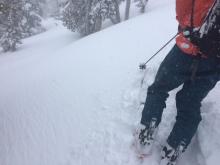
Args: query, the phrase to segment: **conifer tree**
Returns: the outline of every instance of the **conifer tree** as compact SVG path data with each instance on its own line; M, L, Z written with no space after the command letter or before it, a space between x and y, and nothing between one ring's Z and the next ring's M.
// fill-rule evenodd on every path
M63 20L65 26L69 29L73 31L77 31L81 33L83 36L86 35L93 33L100 30L102 25L102 22L106 19L111 19L113 23L117 23L120 22L119 4L121 0L73 0L69 0L64 10L63 16L62 20Z
M0 2L1 6L0 15L0 24L1 28L0 44L4 51L10 51L8 50L14 51L16 48L17 44L21 44L22 34L22 28L21 24L22 20L22 2L19 0L1 0Z
M39 33L43 31L44 30L41 25L41 21L42 19L40 15L42 14L42 9L40 7L41 1L35 0L22 0L23 2L23 18L22 22L23 38L31 36Z
M143 13L145 12L145 10L148 0L135 0L136 3L137 1L137 7L140 8L140 12Z
M40 25L41 19L39 15L40 11L39 5L37 0L0 0L0 45L3 49L5 51L15 51L18 44L21 44L21 39L35 34L40 32L44 29Z

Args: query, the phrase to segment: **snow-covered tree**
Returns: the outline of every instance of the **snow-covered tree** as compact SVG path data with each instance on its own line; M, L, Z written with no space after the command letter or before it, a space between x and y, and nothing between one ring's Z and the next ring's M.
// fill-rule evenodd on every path
M125 20L128 20L129 18L130 12L131 0L126 0L126 4L125 15Z
M9 50L13 51L16 49L16 45L21 43L22 35L22 26L21 24L23 15L22 8L22 2L19 0L1 0L0 2L1 6L0 15L0 24L1 28L0 44L4 51L9 51Z
M45 0L31 0L36 3L37 3L38 7L39 5L39 10L38 14L42 17L46 17L47 15L47 11L48 13L47 8L47 1Z
M63 9L66 5L68 1L69 0L45 0L47 5L46 4L47 10L47 16L52 17L50 16L58 18L62 15Z
M83 35L87 35L100 30L102 25L102 22L106 19L111 19L113 23L117 23L120 22L119 4L120 0L69 0L69 1L65 8L63 15L63 21L65 26L69 29L73 31L77 31L79 32Z
M65 26L69 29L73 31L78 31L84 35L85 35L86 31L85 25L86 23L86 13L88 13L87 9L88 7L87 0L69 0L67 4L63 13L63 15L62 19Z
M148 0L135 0L136 3L137 1L137 7L140 8L140 12L143 13L145 12L145 10Z
M112 20L111 21L115 24L120 22L121 21L120 14L119 6L120 4L123 0L103 0L99 2L101 7L101 13L103 18L106 19L108 18Z
M22 0L23 2L23 16L21 24L22 24L23 34L23 38L26 37L28 37L34 35L43 31L43 29L41 25L41 19L42 19L40 15L42 14L42 9L40 7L41 3L40 2L42 1L34 0Z
M21 39L25 37L30 36L39 32L43 30L40 23L41 19L39 15L40 9L38 4L37 1L33 0L0 0L0 45L3 49L5 51L12 51L16 50L16 46L21 43Z

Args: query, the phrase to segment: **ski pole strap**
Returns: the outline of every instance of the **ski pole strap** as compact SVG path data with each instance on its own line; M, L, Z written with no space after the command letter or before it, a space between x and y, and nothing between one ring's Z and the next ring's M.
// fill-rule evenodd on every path
M191 18L191 23L190 27L191 25L190 33L192 34L194 26L194 14L195 4L195 0L192 0L192 5Z

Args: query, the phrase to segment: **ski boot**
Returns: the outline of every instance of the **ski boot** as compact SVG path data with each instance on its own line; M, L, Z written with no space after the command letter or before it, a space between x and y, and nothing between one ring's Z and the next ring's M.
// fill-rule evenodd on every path
M185 142L181 142L177 148L175 149L171 147L168 143L163 147L161 154L161 160L160 165L176 165L177 162L180 156L184 151L185 153L186 146Z
M143 125L141 124L137 133L138 134L137 137L137 150L144 156L151 154L152 149L153 145L157 132L157 128L156 124L157 120L156 118L153 118L149 124L148 126Z

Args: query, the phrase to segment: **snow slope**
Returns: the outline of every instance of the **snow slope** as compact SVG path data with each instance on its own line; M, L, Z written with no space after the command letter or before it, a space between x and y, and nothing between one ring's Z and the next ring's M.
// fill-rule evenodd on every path
M144 15L135 18L82 39L76 34L69 32L59 24L50 26L50 30L44 33L25 40L23 46L15 53L0 54L0 73L1 77L0 92L0 165L7 165L125 165L139 165L131 148L132 138L132 132L140 118L141 107L140 102L144 99L147 86L152 82L158 67L160 63L174 43L168 46L149 66L147 72L143 73L138 70L139 63L146 60L162 45L175 34L177 26L175 19L175 0L160 0L149 3L149 11ZM212 165L219 161L220 145L218 139L220 133L218 129L220 116L218 112L219 103L218 101L220 84L211 92L208 98L204 101L203 112L204 119L200 126L198 134L179 165ZM176 91L172 91L160 130L158 140L159 144L164 142L174 122L175 112L174 100ZM157 147L155 153L151 158L145 160L144 164L157 165ZM143 86L140 85L143 77L145 77Z

